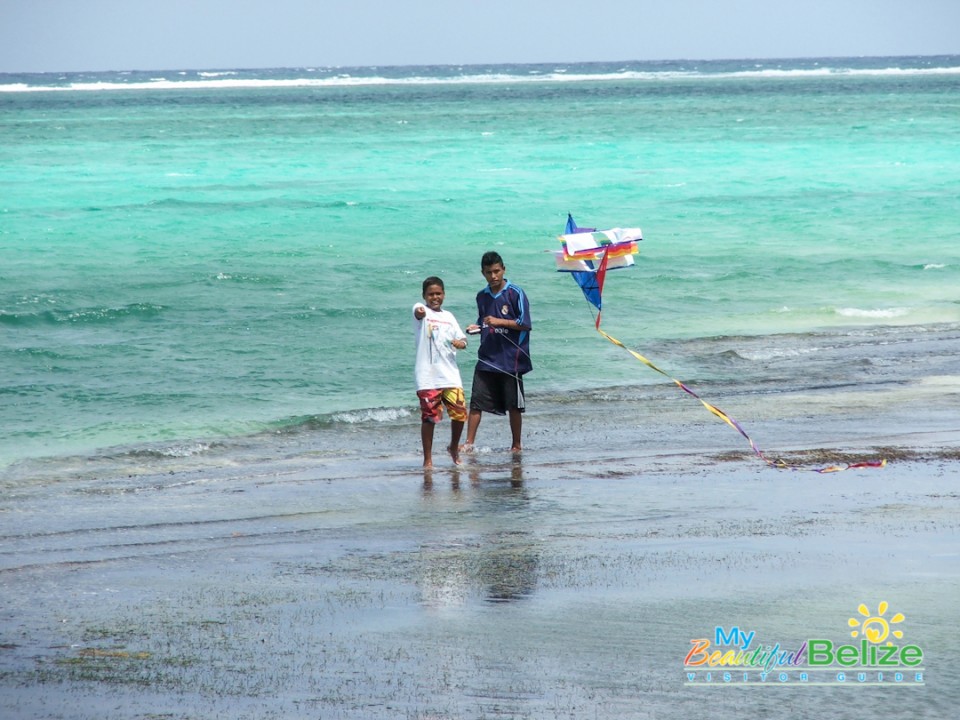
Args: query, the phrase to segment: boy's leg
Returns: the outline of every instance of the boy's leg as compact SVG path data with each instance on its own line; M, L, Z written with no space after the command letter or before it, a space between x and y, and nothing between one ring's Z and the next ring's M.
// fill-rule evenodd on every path
M459 443L464 425L464 421L451 421L451 442L448 449L454 464L459 465L461 462L459 458Z
M512 438L512 443L511 450L514 452L520 452L522 448L521 445L522 421L523 415L519 409L511 408L509 411L509 421Z
M417 392L420 403L421 415L421 438L423 449L423 468L432 468L432 448L435 425L441 421L441 392L434 389L425 389Z
M471 393L471 400L469 412L467 420L467 434L466 441L463 447L465 450L472 451L474 446L477 432L482 416L482 411L473 406L480 396L482 384L479 379L479 370L475 368Z
M471 408L468 416L467 429L467 436L464 448L472 449L473 445L474 445L477 432L482 416L482 411L473 409Z
M451 440L448 447L448 451L455 465L460 465L459 453L460 449L459 443L465 422L468 416L463 390L459 387L444 389L442 393L443 402L451 422Z
M432 467L432 448L435 424L425 420L421 425L421 435L423 450L423 467L428 468Z

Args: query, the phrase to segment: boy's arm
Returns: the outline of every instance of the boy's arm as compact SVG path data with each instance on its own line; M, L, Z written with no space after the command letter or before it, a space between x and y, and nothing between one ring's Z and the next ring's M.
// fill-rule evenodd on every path
M418 303L413 306L413 315L417 320L421 320L425 317L426 313L426 307L422 303Z
M454 317L454 326L455 330L454 334L454 338L451 342L451 345L458 350L466 349L468 343L467 342L466 336Z
M523 325L512 319L498 318L493 316L489 316L484 319L485 324L491 327L498 327L516 331L529 330L529 326Z
M526 330L528 331L532 329L529 304L525 293L519 288L514 288L517 292L515 302L515 310L517 317L516 325L518 330Z

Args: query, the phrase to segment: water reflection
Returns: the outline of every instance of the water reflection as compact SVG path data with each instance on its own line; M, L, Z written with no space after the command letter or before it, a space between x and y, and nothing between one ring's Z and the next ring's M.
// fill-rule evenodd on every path
M508 464L483 464L473 461L450 471L450 492L459 502L453 524L446 525L450 538L438 546L423 545L420 551L421 564L420 581L422 602L432 608L462 606L475 599L493 603L511 602L528 597L536 590L541 549L536 535L530 531L534 517L530 495L524 484L523 465L518 457ZM435 471L424 478L424 498L431 498L442 475Z
M507 465L482 465L472 459L469 464L454 466L448 469L428 468L423 468L423 488L425 495L433 492L435 488L435 480L440 483L445 476L449 476L451 489L458 492L461 488L461 482L465 477L475 488L480 486L482 476L486 476L487 480L497 483L502 482L505 470L509 470L509 483L512 488L521 488L524 481L522 460L517 456Z

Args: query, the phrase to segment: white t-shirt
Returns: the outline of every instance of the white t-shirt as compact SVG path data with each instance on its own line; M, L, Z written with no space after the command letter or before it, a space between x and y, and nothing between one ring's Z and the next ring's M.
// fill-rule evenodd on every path
M445 310L433 311L422 303L418 303L413 306L412 315L416 349L415 362L415 374L417 390L462 387L462 381L456 358L456 350L452 345L453 341L466 338L453 314ZM419 321L413 313L417 308L423 308L427 314Z

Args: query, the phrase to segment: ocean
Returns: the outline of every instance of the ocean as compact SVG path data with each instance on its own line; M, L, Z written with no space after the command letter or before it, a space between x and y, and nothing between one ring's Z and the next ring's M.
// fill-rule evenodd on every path
M525 450L561 453L569 444L603 446L607 426L634 430L615 442L642 448L699 445L708 426L718 449L743 449L744 442L673 385L597 335L592 310L568 275L555 272L552 256L569 212L581 226L643 228L637 266L607 276L602 327L741 421L761 444L801 442L810 414L826 417L858 407L904 430L956 412L960 341L960 133L960 57L935 57L255 70L115 72L0 76L0 472L10 484L79 475L110 477L292 457L389 457L399 468L419 463L410 311L426 275L440 275L447 285L446 307L465 325L474 321L482 252L494 248L530 299L533 323ZM459 359L468 391L474 360L469 348ZM481 427L481 438L503 424L492 418ZM830 440L807 429L814 444Z

